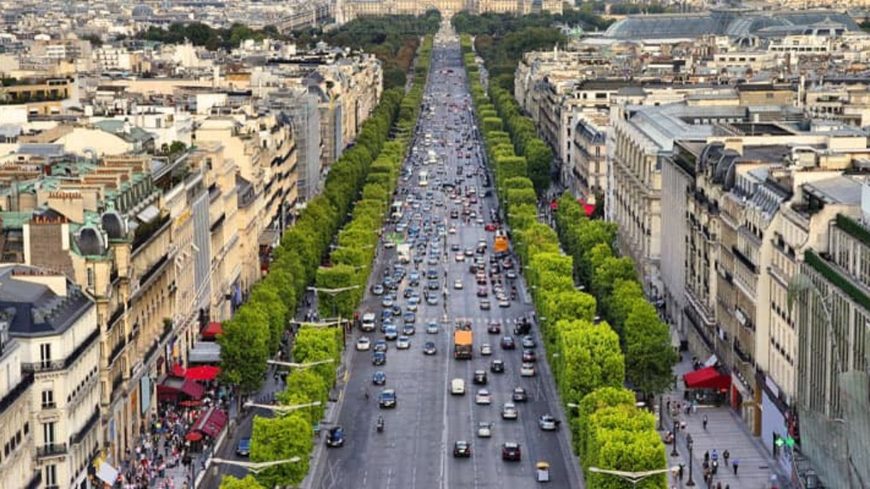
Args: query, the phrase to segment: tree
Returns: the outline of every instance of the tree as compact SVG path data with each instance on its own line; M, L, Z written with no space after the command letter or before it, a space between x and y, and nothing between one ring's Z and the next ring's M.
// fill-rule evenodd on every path
M328 399L329 386L323 378L309 369L293 369L288 375L286 379L287 384L285 390L278 394L278 399L281 404L291 404L290 400L293 395L300 394L310 402L318 401L322 403L318 411L322 413Z
M526 146L523 153L528 162L528 169L529 177L534 183L535 189L539 195L543 195L549 186L550 182L550 171L553 158L553 153L549 146L538 138L534 137Z
M234 317L223 324L223 333L217 338L221 348L221 377L225 383L238 385L244 394L254 392L261 386L267 367L267 360L269 356L269 347L270 337L268 319L261 309L244 305L236 313Z
M342 292L334 293L318 292L318 299L319 309L322 317L337 315L347 318L352 316L355 304L353 290L347 290ZM354 267L340 264L330 267L322 267L317 270L316 281L316 287L326 289L341 289L356 285L356 277Z
M238 479L231 475L227 475L221 480L220 489L265 489L253 476L249 475L242 479Z
M579 403L585 395L601 387L617 387L622 385L625 371L623 356L619 347L619 339L606 322L595 325L588 322L578 321L561 321L555 325L558 348L560 355L555 363L558 367L558 384L564 402Z
M275 353L278 349L286 328L286 320L287 310L285 304L281 301L276 288L272 285L273 281L264 281L254 287L248 303L248 307L257 307L266 316L268 325L269 335L269 353Z
M634 302L634 307L624 323L624 339L626 359L626 374L628 379L638 391L646 395L657 394L666 391L673 381L673 375L672 370L677 358L670 341L670 331L667 325L660 320L654 307L643 299L639 299Z
M643 292L639 283L635 280L618 280L614 286L612 294L607 300L607 319L621 337L623 334L623 324L634 306L636 301L644 301Z
M264 462L290 459L297 456L300 461L293 463L286 463L267 468L255 476L258 482L266 487L284 486L300 484L308 471L309 463L309 454L313 447L312 426L300 414L291 414L274 418L266 418L255 416L253 424L250 459L255 462Z

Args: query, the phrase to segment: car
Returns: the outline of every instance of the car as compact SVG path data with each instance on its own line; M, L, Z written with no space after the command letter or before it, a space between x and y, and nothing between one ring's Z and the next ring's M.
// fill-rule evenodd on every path
M452 395L465 395L465 381L460 378L454 378L451 382L450 390Z
M492 232L496 231L497 227L498 226L494 223L487 223L484 228L486 232Z
M459 244L458 243L454 243L450 245L450 250L454 252L457 252L461 250L461 248Z
M503 298L499 298L498 301L498 306L501 308L506 308L510 307L511 303L510 300L505 297Z
M389 324L391 325L386 326L384 331L385 339L388 340L396 340L399 335L398 329L395 325Z
M386 352L388 348L387 346L387 342L383 339L377 339L373 344L373 350L376 352Z
M242 457L247 457L250 455L251 441L251 437L245 437L240 439L237 445L236 450L236 454Z
M486 385L488 380L487 375L485 370L479 369L481 370L475 370L473 376L473 383L477 385Z
M518 411L515 405L511 402L504 402L501 415L503 419L518 419Z
M380 366L386 364L386 353L381 351L374 351L372 358L372 364L376 366Z
M449 235L450 233L451 235L456 234L456 228L452 226L451 226L448 231Z
M435 343L431 341L429 341L424 344L423 351L424 355L434 355L437 353L437 349Z
M426 303L431 306L435 306L438 305L438 295L433 293L426 296Z
M505 369L504 363L501 359L496 359L491 361L490 367L490 371L494 373L503 373Z
M402 329L402 334L408 336L414 335L416 331L415 325L411 324L405 324Z
M397 403L397 397L396 393L394 389L386 389L381 391L378 401L379 407L384 409L389 408L395 408Z
M465 248L464 251L464 255L467 257L472 257L474 254L474 250L471 248Z
M402 310L401 306L397 303L395 303L390 309L393 316L401 316L402 314Z
M480 421L482 422L478 422L477 436L481 438L488 438L492 436L492 423L488 422Z
M367 337L363 336L358 339L356 343L356 351L368 351L371 347L371 340Z
M554 417L548 414L544 414L539 417L537 421L539 426L541 430L546 431L555 431L560 426L560 421Z
M475 403L479 405L490 405L491 403L492 397L489 391L485 389L480 389L477 393L475 397Z
M417 317L415 313L410 311L407 312L403 314L403 322L406 324L412 324L416 322Z
M388 295L384 295L382 299L381 304L384 308L391 308L394 304L394 299L392 295L386 294Z
M454 289L460 290L463 289L463 283L461 279L456 279L453 285Z
M500 344L502 349L507 350L511 350L515 349L516 346L513 337L509 336L504 336L501 340Z
M461 440L454 443L453 454L454 457L459 457L466 458L471 456L471 449L470 445L467 441Z
M534 364L530 363L523 363L520 370L520 375L524 377L532 377L536 375Z
M411 345L411 342L409 337L404 335L402 335L397 338L396 347L398 349L409 349Z
M491 308L491 304L489 300L487 299L482 299L479 304L480 310L490 310Z
M414 312L415 313L418 309L418 305L419 307L420 300L419 296L413 296L407 299L406 309L410 312Z
M528 349L524 349L522 355L522 361L528 363L536 362L537 358L535 353L534 350Z
M526 402L528 399L528 395L526 390L522 387L515 387L512 392L512 400L515 402Z
M386 381L386 374L382 371L378 370L373 373L372 379L372 383L375 385L385 385Z
M517 278L517 274L515 270L511 269L509 269L506 273L506 278L512 280L516 279Z
M432 291L436 291L440 288L440 284L438 280L429 280L427 284L427 286L428 290Z
M343 429L341 426L335 426L330 428L327 432L326 439L326 446L334 448L343 446L345 439Z
M496 320L492 320L494 321L490 321L488 325L487 330L489 334L500 334L501 332L501 323Z
M528 335L524 336L521 341L521 344L524 349L533 349L537 346L536 342L532 336Z
M437 322L433 321L431 321L427 323L426 328L426 333L429 334L438 334L439 330L439 326Z
M521 461L521 449L518 443L511 442L507 442L502 444L502 459L505 461Z
M374 284L371 289L371 291L373 295L380 296L384 294L385 290L384 286L380 284Z
M476 293L477 297L484 298L488 297L488 291L486 287L481 286L480 288L479 286Z
M486 343L483 343L480 348L480 352L482 356L488 356L492 354L492 348L490 344Z

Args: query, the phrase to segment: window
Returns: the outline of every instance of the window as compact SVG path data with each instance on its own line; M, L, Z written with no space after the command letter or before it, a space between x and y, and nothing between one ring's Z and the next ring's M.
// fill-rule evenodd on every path
M87 286L89 289L93 289L95 285L95 274L93 268L88 268L87 271Z
M45 343L40 345L40 359L43 367L47 369L51 361L51 344Z
M58 486L57 481L56 465L52 465L45 466L44 475L44 482L46 487Z
M55 406L54 398L52 390L43 390L41 394L42 404L42 409L53 409Z
M55 423L51 422L52 423L47 423L43 424L43 439L44 445L50 445L55 443ZM46 485L52 485L51 483Z

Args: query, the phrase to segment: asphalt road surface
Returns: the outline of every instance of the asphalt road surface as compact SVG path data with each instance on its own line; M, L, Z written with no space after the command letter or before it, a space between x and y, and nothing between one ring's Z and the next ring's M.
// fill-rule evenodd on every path
M535 462L549 462L552 488L583 487L567 439L567 425L552 433L540 430L537 420L540 415L560 413L550 373L543 363L544 348L538 340L535 377L520 377L522 346L510 351L500 348L501 336L512 333L514 322L533 313L522 279L508 280L504 269L500 274L508 294L515 285L518 293L508 307L499 307L490 279L486 285L492 309L481 310L475 276L469 272L470 256L458 263L454 244L463 252L484 239L488 246L485 256L489 276L494 233L485 229L497 207L495 195L486 196L488 178L481 156L483 150L476 131L457 38L445 28L437 35L424 105L411 155L406 162L397 200L403 201L402 217L388 227L386 235L395 233L397 225L405 243L413 243L412 256L424 262L416 264L421 274L430 269L438 271L437 305L428 305L422 295L429 285L424 276L416 288L422 296L409 349L397 350L395 341L388 341L387 362L382 366L372 365L372 351L351 351L348 382L334 423L343 426L347 440L343 447L326 449L315 463L312 489L375 488L380 489L481 488L516 489L536 487ZM471 320L474 337L473 360L455 360L452 356L452 335L455 319ZM370 284L379 284L397 262L397 249L381 244ZM530 401L518 404L518 420L502 420L501 408L517 385L526 388ZM503 442L519 442L523 456L520 462L502 461L501 450ZM374 295L369 287L361 311L375 313L381 325L382 297ZM383 388L396 389L397 405L394 409L379 409L377 396ZM403 265L408 272L398 289L396 302L405 312L408 302L403 296L416 263ZM453 458L453 445L458 440L469 441L473 452L471 458ZM465 379L467 393L463 396L451 396L448 385L453 378ZM385 337L379 328L369 334L355 330L347 348L353 348L357 338L364 335L374 341ZM492 393L492 405L475 405L475 394L482 387ZM477 424L482 421L493 422L491 438L477 438ZM485 369L490 380L484 387L472 384L474 370ZM503 335L487 334L487 324L492 320L501 320ZM372 385L372 374L381 369L388 377L384 387ZM505 361L505 373L489 372L492 358ZM427 340L437 345L437 355L424 355L422 349ZM421 230L420 248L407 231L417 225ZM436 320L440 326L438 334L427 334L426 324ZM492 356L482 356L479 349L484 342L492 345ZM378 415L385 419L384 433L375 431ZM477 187L477 202L467 196L469 187ZM429 149L437 155L437 163L424 164L430 157ZM483 219L462 216L465 207ZM458 184L456 197L444 183ZM427 186L422 187L421 171L428 172ZM393 322L402 329L403 317L396 317ZM462 280L463 289L454 289L456 279ZM452 210L459 211L459 219L449 217ZM531 333L539 340L536 326ZM418 198L409 202L408 195Z

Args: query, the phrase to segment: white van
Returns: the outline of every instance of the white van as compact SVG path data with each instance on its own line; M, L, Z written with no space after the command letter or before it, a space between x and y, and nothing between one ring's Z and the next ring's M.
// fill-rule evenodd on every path
M451 395L465 395L465 383L463 379L459 378L454 378L451 382Z
M363 314L360 328L363 331L370 332L375 330L375 317L376 317L374 313L371 312Z

